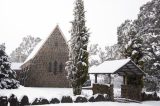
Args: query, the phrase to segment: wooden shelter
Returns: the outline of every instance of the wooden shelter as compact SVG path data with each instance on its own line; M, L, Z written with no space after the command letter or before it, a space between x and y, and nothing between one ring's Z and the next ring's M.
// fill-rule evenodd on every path
M146 74L130 59L120 59L122 60L117 60L107 61L103 63L98 66L90 68L89 73L90 74L94 74L95 76L95 83L97 83L97 76L100 75L106 75L106 73L109 77L109 84L111 84L111 74L117 74L121 76L123 76L123 85L121 85L121 97L132 99L139 100L141 99L141 97L140 95L142 90L143 84L143 76ZM135 92L132 92L133 91Z

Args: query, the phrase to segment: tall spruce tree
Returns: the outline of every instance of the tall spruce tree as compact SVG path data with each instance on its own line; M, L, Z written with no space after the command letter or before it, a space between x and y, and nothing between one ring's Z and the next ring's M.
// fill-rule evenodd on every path
M11 69L10 66L11 65L9 61L9 59L5 52L5 45L3 44L1 45L0 46L0 89L5 89L3 88L9 89L13 89L18 88L19 84L19 82L15 79L16 75L16 72Z
M87 80L88 72L88 55L87 48L89 37L88 29L87 28L85 24L86 22L85 17L84 4L83 0L77 0L75 1L74 14L74 20L70 23L72 23L72 28L70 32L71 33L70 46L70 52L69 57L70 57L68 62L67 63L66 69L68 72L68 78L70 79L72 87L73 87L73 94L75 95L79 95L81 94L82 86L85 82Z

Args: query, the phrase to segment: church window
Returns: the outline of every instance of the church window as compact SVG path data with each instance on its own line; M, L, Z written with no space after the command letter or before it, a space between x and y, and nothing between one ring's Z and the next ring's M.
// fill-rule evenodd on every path
M57 61L55 61L54 64L54 74L57 74Z
M62 62L59 66L59 70L61 73L63 69L63 65Z
M56 40L55 44L56 48L58 46L58 42Z
M52 66L51 62L49 62L49 66L48 71L51 72L52 70Z

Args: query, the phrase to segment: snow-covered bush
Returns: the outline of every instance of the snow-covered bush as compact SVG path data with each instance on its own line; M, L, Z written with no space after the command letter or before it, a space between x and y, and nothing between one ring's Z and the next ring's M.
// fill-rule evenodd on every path
M106 101L105 97L103 96L105 95L99 94L95 94L94 96L95 102L102 101Z
M48 100L43 98L41 100L41 104L50 104Z
M86 97L79 96L75 98L77 99L73 102L78 103L88 102L88 101Z
M95 102L94 96L92 96L87 100L90 102Z
M10 106L19 106L19 102L17 98L13 93L8 100L8 101L10 104Z
M61 100L61 103L73 103L73 101L71 97L69 96L63 96Z
M40 99L36 98L32 103L32 105L40 105Z
M160 100L160 99L157 94L156 92L152 93L153 94L148 94L144 92L142 94L141 92L142 101L155 100L157 101Z
M19 87L19 82L15 79L16 77L16 72L14 71L10 68L11 66L11 64L7 55L5 52L5 45L3 44L1 45L0 46L0 89L5 89L3 88L10 89L14 89Z
M32 105L36 105L49 104L49 101L47 99L43 98L37 98L33 101Z
M54 99L51 99L50 104L56 104L60 103L60 100L56 98L52 98Z
M8 103L7 96L1 96L0 99L0 106L8 106Z
M24 95L21 100L20 106L29 105L29 101L28 96Z

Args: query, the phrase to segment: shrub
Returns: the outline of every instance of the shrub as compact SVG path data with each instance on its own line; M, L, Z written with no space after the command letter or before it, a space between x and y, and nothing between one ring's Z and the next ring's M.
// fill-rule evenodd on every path
M61 103L73 103L73 101L71 97L69 96L63 96L61 100Z
M40 102L41 101L37 98L33 101L32 105L41 105Z
M0 106L8 106L8 101L6 96L2 96L1 98L0 96Z
M105 94L104 95L105 101L110 101L111 99L109 95Z
M49 104L49 101L46 99L41 99L40 103L41 101L41 104Z
M40 98L36 98L32 104L32 105L36 105L49 104L49 101L46 99Z
M91 102L95 102L95 100L93 96L91 97L90 97L88 101Z
M141 92L141 97L142 101L148 100L147 99L147 95L144 91L142 94Z
M30 105L29 104L29 100L27 96L25 95L24 95L21 100L20 106Z
M56 104L60 103L60 100L56 98L53 98L50 102L50 104Z
M79 96L78 96L75 101L75 103L79 103L88 102L87 98Z
M19 106L19 102L17 98L14 94L12 94L9 99L8 102L9 100L10 106Z
M154 100L159 100L159 98L156 92L154 92L153 97Z
M94 98L96 102L101 101L106 101L105 97L101 94L96 94L95 96L97 97Z
M153 100L154 100L158 101L159 99L159 97L158 97L156 92L155 92L152 94L146 94L144 91L141 95L142 99L142 101Z

